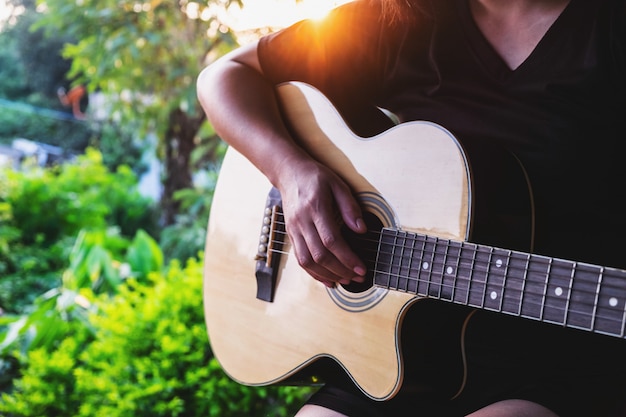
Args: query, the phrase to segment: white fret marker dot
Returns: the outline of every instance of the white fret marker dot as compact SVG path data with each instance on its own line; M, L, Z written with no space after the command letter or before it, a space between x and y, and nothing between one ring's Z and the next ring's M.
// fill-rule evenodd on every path
M496 266L499 268L502 267L503 263L504 262L500 259L499 258L496 262Z
M497 299L498 295L495 291L492 291L490 294L490 298L493 300Z
M451 267L447 267L446 271L447 273L447 274L451 275L453 272L453 268Z
M422 265L422 267L424 270L428 270L429 268L429 264L428 262L424 262Z
M561 287L557 287L555 290L555 294L558 296L561 296L563 293L563 289Z
M618 304L618 299L614 297L611 297L609 301L610 306L612 307L616 307Z

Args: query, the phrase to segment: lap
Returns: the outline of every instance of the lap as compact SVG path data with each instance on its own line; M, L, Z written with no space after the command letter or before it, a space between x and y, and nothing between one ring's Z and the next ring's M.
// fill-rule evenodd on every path
M534 403L523 400L506 400L488 406L469 415L466 417L558 417L556 414L542 406ZM295 417L349 417L348 415L317 405L307 404L297 413Z
M426 391L412 389L415 376L424 370L424 361L429 371L438 371L440 363L446 362L442 357L416 355L411 337L405 337L405 352L407 371L404 388L390 401L373 401L364 396L347 378L324 387L314 395L297 417L337 417L342 416L375 417L434 416L457 417L526 416L565 417L585 415L604 416L617 416L615 410L626 397L626 373L621 353L624 349L623 341L591 338L567 332L558 327L544 326L536 327L532 324L509 327L506 319L486 314L467 325L466 349L468 357L467 385L457 397L450 399L449 391L442 393L438 390ZM447 380L447 370L437 376L439 382ZM414 325L411 317L407 317L410 326ZM410 327L404 330L405 335L410 331ZM421 334L422 328L414 334ZM437 350L431 349L429 354Z

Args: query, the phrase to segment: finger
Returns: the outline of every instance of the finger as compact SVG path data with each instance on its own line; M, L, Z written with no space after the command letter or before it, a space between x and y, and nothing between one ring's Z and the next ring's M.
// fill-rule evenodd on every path
M354 279L360 280L360 277L342 264L329 250L324 247L315 230L306 234L290 237L298 263L306 271L314 278L328 286L334 286L335 283L348 284Z
M364 233L368 230L363 219L362 209L349 189L335 189L333 190L338 211L345 225L353 231L357 233Z
M335 222L331 223L327 222L318 222L314 224L317 228L317 234L312 236L319 236L319 242L308 242L312 257L316 263L323 266L334 274L342 279L351 279L359 278L365 275L365 266L362 261L354 252L347 243L341 233L339 225Z

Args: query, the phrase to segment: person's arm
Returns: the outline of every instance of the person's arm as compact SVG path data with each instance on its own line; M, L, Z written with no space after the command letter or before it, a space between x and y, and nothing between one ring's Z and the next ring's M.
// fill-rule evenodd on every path
M257 43L236 50L203 70L198 79L198 97L208 117L219 136L249 159L270 181L281 193L287 230L299 264L316 279L328 286L333 286L337 283L348 284L351 280L362 281L365 270L364 264L348 246L342 237L336 215L338 211L346 225L355 232L365 232L365 225L361 217L361 211L349 188L337 175L315 161L293 141L282 121L273 86L264 76L257 54Z

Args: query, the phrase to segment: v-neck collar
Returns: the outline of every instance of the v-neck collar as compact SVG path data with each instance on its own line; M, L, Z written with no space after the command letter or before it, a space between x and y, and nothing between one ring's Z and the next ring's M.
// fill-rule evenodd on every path
M563 25L569 25L569 21L574 18L578 0L571 0L562 12L540 40L536 46L526 59L515 69L511 69L501 56L486 38L476 23L472 15L469 4L469 0L458 0L457 3L462 25L462 29L465 33L467 41L475 53L477 58L484 67L494 78L505 81L527 71L527 67L532 67L532 63L536 61L542 61L547 58L559 32L559 27Z

